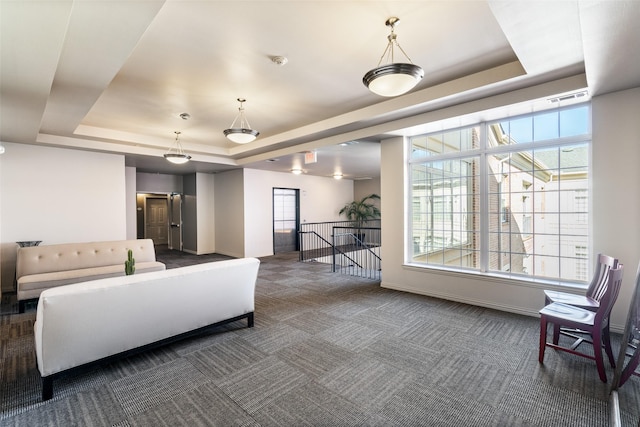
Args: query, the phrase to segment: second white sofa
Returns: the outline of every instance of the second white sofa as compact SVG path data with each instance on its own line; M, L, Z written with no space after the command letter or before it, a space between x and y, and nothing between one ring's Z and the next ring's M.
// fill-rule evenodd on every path
M53 379L61 373L89 363L100 362L127 355L209 326L247 318L249 328L253 326L255 286L260 262L256 257L214 262L144 274L110 278L52 288L42 292L38 304L34 329L37 364L43 380L43 401L53 396Z
M38 298L43 290L58 286L116 276L125 276L124 264L130 248L136 261L136 273L140 273L165 270L165 265L156 260L155 248L152 239L133 240L69 243L18 248L16 265L17 295L20 312L24 312L25 301Z

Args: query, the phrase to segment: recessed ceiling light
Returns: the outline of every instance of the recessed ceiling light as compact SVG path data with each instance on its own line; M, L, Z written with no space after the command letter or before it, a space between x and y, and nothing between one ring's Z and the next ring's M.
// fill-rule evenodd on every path
M277 159L268 159L265 161L270 162L276 162L280 160L276 158Z

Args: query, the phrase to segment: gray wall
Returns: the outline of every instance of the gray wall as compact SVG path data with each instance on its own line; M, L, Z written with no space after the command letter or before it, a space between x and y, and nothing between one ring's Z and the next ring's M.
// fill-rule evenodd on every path
M139 193L163 193L167 194L173 192L178 193L182 193L183 189L183 178L181 175L159 174L138 172L136 175L136 191Z
M195 174L183 176L183 184L184 196L182 209L183 215L183 250L186 252L197 253L197 197L196 178Z

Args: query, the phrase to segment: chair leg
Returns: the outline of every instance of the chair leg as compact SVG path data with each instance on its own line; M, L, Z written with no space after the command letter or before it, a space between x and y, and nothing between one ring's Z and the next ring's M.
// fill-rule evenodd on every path
M560 335L561 329L559 324L554 324L553 327L553 344L558 345L559 341L559 337Z
M602 331L597 327L593 332L593 338L594 354L598 372L601 381L606 383L607 381L603 358L602 353Z
M607 325L603 330L602 335L604 347L605 347L605 351L608 357L611 367L615 369L615 361L611 346L609 326Z
M547 320L546 316L542 315L540 321L539 355L539 363L543 363L546 348L547 332Z

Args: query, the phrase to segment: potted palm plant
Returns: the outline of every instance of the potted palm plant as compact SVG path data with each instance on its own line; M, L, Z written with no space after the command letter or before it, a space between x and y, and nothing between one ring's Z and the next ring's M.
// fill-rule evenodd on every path
M353 223L353 227L357 229L356 235L356 243L359 244L364 241L364 234L360 231L367 221L380 218L380 209L371 201L376 200L380 200L380 196L376 194L370 194L359 200L355 200L347 204L339 211L339 215L344 215L347 219Z

